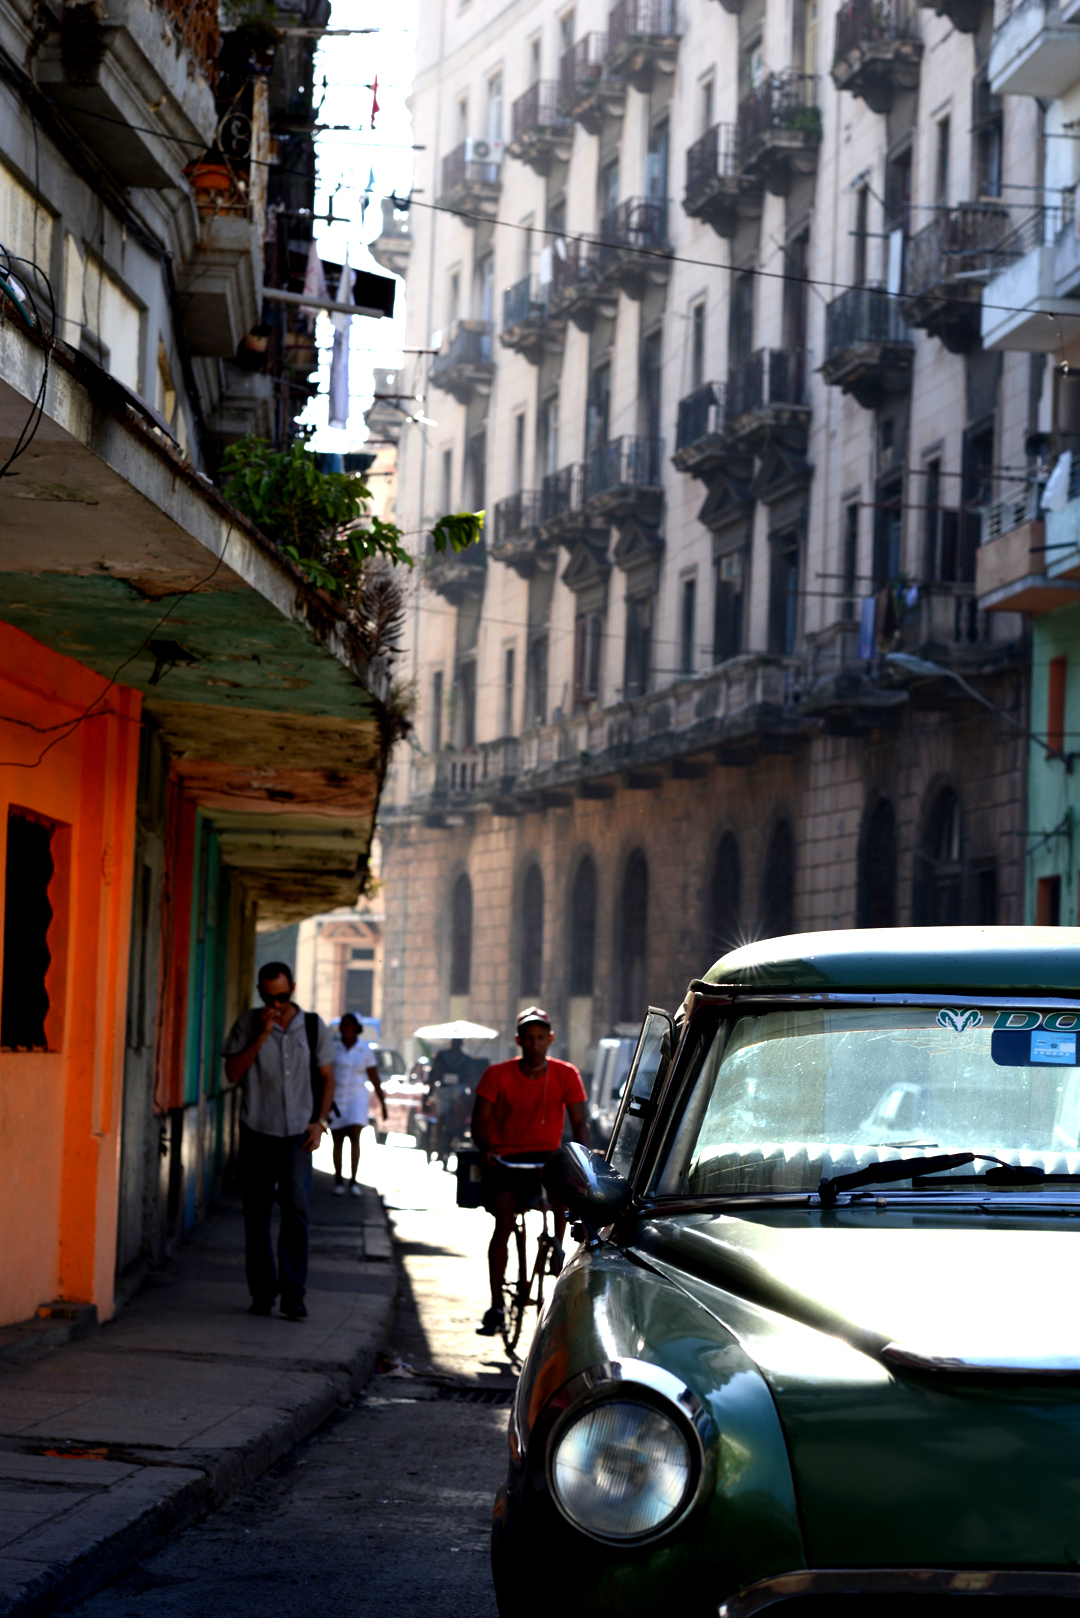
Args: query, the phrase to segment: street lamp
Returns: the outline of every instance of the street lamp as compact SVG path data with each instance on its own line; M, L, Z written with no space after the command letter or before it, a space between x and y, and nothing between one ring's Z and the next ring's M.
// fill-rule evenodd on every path
M942 677L952 679L972 698L1007 721L1019 734L1041 747L1048 758L1062 760L1067 774L1071 773L1074 760L1080 755L1076 753L1067 753L1053 748L1043 739L1027 729L1009 713L985 697L957 672L927 659L905 652L886 653L883 659L886 663L912 675L923 677Z

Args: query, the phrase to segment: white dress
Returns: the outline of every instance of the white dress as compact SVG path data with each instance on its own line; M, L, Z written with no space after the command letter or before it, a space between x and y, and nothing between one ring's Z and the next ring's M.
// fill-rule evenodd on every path
M359 1039L350 1049L338 1038L335 1042L333 1062L335 1085L334 1099L339 1113L331 1116L331 1129L338 1129L367 1125L369 1117L369 1083L366 1070L377 1065L369 1043Z

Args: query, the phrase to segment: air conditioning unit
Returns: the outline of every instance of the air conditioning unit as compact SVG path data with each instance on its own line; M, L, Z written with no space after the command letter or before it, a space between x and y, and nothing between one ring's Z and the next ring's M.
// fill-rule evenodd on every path
M465 142L465 161L496 165L501 162L503 154L503 142L499 140L492 140L474 137L468 137Z

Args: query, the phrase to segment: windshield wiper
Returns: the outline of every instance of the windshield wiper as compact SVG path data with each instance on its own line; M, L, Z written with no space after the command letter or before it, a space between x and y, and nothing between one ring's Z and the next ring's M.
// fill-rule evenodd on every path
M961 1152L919 1159L897 1160L870 1165L847 1174L823 1179L819 1182L818 1191L823 1206L830 1207L834 1205L840 1192L871 1184L881 1184L939 1174L980 1160L997 1165L979 1178L991 1185L1010 1185L1042 1182L1046 1178L1045 1171L1033 1166L1023 1167L1010 1164L989 1154Z

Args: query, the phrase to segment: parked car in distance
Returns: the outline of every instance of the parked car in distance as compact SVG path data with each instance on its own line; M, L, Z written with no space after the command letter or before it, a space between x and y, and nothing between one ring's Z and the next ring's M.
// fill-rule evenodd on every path
M825 933L773 939L734 950L692 984L677 1014L648 1011L606 1155L566 1143L543 1172L550 1194L569 1208L581 1245L563 1271L520 1374L509 1426L510 1469L493 1514L493 1569L501 1618L547 1618L568 1600L592 1618L735 1618L881 1614L937 1618L990 1596L994 1618L1080 1602L1080 1308L1073 1279L1080 1252L1080 928L921 928Z
M611 1135L623 1086L637 1042L635 1038L617 1037L605 1037L598 1041L593 1069L589 1084L588 1115L592 1144L596 1150L605 1150Z

